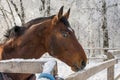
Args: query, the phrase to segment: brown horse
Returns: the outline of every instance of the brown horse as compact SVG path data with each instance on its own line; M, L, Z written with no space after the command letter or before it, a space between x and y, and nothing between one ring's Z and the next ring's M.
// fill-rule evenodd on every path
M14 40L11 40L12 38L7 41L2 45L0 47L0 51L1 51L0 55L0 59L2 60L14 58L25 58L23 59L37 58L41 57L45 52L47 52L52 56L57 58L64 62L70 66L71 66L72 70L74 71L78 71L82 69L86 66L86 63L87 59L84 51L80 44L78 42L75 36L74 31L70 26L69 22L68 21L69 16L70 12L70 8L67 13L63 15L63 7L61 7L58 14L52 18L50 19L48 19L39 23L36 23L24 31L23 32L20 36L16 36ZM14 80L29 80L32 75L33 74L7 74L8 76Z

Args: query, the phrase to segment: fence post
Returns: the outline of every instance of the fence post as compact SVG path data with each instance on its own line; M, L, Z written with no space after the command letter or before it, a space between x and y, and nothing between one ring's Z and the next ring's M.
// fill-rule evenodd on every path
M107 80L114 80L114 65L108 68L107 69Z
M107 80L114 80L114 65L108 68L107 69ZM107 55L108 53L107 58L108 60L111 59L115 58L114 57L111 52L108 51Z

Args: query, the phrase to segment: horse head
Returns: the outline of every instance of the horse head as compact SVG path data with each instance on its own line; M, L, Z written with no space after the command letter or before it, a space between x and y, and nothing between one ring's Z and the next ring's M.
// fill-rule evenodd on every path
M69 8L68 12L63 15L63 7L61 7L61 8L56 16L54 16L54 17L51 21L51 23L53 24L49 25L49 27L47 31L49 34L45 37L47 37L46 40L46 45L48 52L50 55L59 59L64 62L70 66L71 66L72 70L74 71L78 71L82 69L86 66L87 58L84 51L82 47L76 38L74 31L71 27L68 20L70 14L70 10Z

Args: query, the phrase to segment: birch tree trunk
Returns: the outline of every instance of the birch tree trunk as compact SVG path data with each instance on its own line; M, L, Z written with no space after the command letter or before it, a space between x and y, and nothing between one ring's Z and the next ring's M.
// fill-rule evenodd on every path
M50 16L50 2L52 1L48 0L41 0L42 5L41 5L39 9L40 13L43 13L45 17L46 16Z
M108 48L109 46L109 38L108 34L107 21L107 13L106 0L103 0L103 7L102 5L103 11L102 10L103 18L103 23L102 27L103 33L103 48ZM108 50L104 50L104 54L107 56L108 56L107 51Z

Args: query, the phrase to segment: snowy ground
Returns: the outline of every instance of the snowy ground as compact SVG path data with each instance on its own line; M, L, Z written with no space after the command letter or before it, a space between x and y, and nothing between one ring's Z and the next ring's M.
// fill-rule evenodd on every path
M58 76L64 78L73 73L75 72L71 71L70 67L68 66L64 63L56 59L58 64ZM106 69L104 70L89 78L88 80L107 80L107 73ZM88 63L85 69L89 68L97 64L98 63L102 62L98 60L93 60L89 61L89 65ZM120 61L119 63L115 65L115 75L116 77L119 73L120 75ZM41 60L51 60L51 58L41 58ZM118 79L116 80L120 80L120 78ZM54 59L53 57L52 59Z
M89 80L107 80L107 69L106 69L102 71L93 76L88 79ZM120 74L120 61L119 63L115 65L115 77ZM90 64L88 64L86 68L88 68L93 66L97 64L97 63L101 63L99 62L97 62L93 61L95 62L91 61ZM120 80L120 78L118 79L116 80Z

